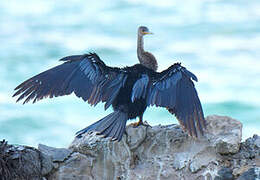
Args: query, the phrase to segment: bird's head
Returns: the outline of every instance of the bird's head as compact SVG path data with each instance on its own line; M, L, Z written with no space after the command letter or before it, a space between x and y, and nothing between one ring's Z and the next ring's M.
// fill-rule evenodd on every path
M149 34L153 34L154 33L150 32L148 28L144 26L140 26L138 29L138 35L141 36Z

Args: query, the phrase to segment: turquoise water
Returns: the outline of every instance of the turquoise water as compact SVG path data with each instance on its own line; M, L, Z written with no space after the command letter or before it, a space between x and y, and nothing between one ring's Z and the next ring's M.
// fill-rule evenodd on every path
M12 96L14 87L23 81L49 68L59 64L58 59L71 54L79 54L91 51L96 51L109 66L125 66L137 63L136 50L136 33L138 25L147 25L155 35L145 37L145 48L156 56L159 64L159 70L163 70L175 62L179 61L198 76L199 81L196 85L206 115L215 114L231 116L243 122L243 139L256 133L260 134L260 19L260 0L247 1L237 0L226 1L208 0L193 1L149 0L131 0L115 1L109 0L91 1L77 0L57 1L47 0L43 1L37 0L10 0L0 2L0 139L6 138L10 143L24 144L36 146L39 142L52 146L66 146L72 141L75 132L81 129L108 114L112 110L104 111L102 104L92 107L74 95L50 99L45 99L35 104L16 104ZM146 112L144 117L151 125L177 123L176 119L163 108L149 108Z

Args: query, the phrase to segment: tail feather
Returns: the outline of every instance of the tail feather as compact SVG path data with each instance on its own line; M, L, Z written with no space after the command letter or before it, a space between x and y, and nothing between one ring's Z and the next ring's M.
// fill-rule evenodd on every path
M99 133L97 134L103 135L106 137L110 137L114 140L116 140L120 141L122 138L124 131L125 133L126 122L128 118L126 113L120 111L116 111L108 115L100 120L89 126L77 132L76 135L77 138L80 138L84 133L92 131L96 131Z

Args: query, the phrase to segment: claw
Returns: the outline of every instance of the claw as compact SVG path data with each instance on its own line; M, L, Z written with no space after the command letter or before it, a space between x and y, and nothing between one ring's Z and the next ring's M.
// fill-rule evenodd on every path
M129 124L134 127L135 128L136 128L141 125L147 127L153 127L151 126L145 121L146 122L140 121L137 122Z
M136 128L141 125L143 125L145 124L141 121L139 121L137 122L129 124L134 127L135 128Z
M139 115L139 121L134 123L129 124L131 125L135 128L136 128L141 125L142 125L146 127L151 127L145 120L145 124L143 121L143 113L140 117Z

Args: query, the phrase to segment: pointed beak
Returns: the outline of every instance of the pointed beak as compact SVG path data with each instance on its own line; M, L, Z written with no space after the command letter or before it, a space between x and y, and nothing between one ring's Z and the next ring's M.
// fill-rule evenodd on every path
M147 34L154 34L154 33L147 31L149 32L144 32L142 33L146 35Z

